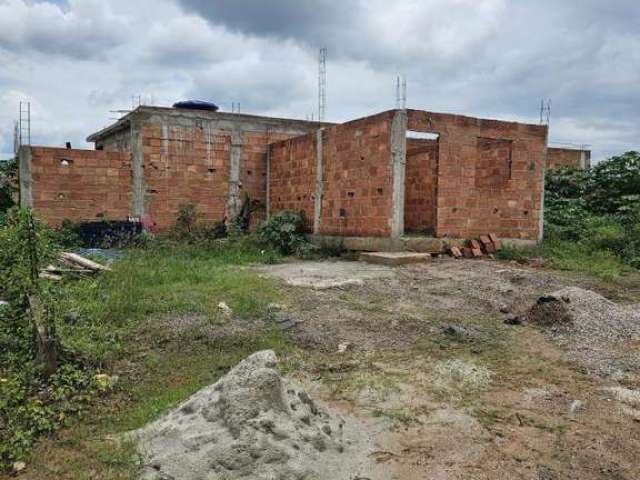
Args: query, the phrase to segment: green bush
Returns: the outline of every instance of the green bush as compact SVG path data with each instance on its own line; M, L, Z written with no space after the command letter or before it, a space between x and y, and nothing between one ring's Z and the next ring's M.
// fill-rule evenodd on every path
M7 211L15 205L14 196L17 191L17 177L18 165L15 159L9 160L0 160L0 226L5 222Z
M53 431L63 424L68 415L77 412L87 404L96 391L93 370L78 362L72 353L60 347L56 334L56 325L64 319L64 286L41 280L38 273L55 258L58 248L53 231L37 221L32 212L24 209L11 209L5 224L0 227L0 298L9 302L0 308L0 413L0 471L9 469L14 461L25 459L30 448L39 436ZM33 298L37 298L42 308L39 324L48 327L47 338L52 339L51 346L55 361L45 364L40 355L45 350L37 347L35 314L28 309L34 305Z
M176 223L173 230L170 235L170 238L182 243L201 244L227 236L227 228L223 219L216 222L211 226L207 225L200 221L201 215L196 206L191 202L180 205L176 218Z
M292 255L290 254L302 255L306 254L310 249L310 245L306 240L304 236L305 220L302 214L296 211L284 210L273 215L266 221L261 226L258 231L259 238L266 244L278 249L284 255Z

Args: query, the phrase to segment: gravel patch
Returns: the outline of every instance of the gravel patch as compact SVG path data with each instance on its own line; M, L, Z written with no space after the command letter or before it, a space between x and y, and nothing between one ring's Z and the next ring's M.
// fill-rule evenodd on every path
M640 361L640 353L626 344L640 339L640 310L637 306L625 307L616 304L592 291L576 287L567 287L543 296L531 307L527 315L527 320L545 327L555 340L569 351L571 357L586 367L615 378L623 378L636 369Z

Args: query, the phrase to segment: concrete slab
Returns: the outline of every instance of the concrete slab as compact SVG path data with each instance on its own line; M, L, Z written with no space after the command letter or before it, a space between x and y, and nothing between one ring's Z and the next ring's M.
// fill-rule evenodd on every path
M299 287L304 287L319 290L363 285L368 279L389 278L394 277L394 271L386 266L365 264L361 262L345 261L325 261L323 262L299 262L257 267L256 270L272 277L279 278L289 285Z
M428 253L404 252L369 252L360 254L360 259L369 263L380 264L390 266L396 266L414 263L420 263L431 259L431 255Z

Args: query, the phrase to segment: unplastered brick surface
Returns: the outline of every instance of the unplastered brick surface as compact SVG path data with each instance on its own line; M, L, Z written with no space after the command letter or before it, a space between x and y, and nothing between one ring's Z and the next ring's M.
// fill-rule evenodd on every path
M321 204L320 234L343 236L386 236L390 234L391 199L392 191L390 135L393 112L385 112L381 114L326 128L323 132L323 192ZM271 209L273 213L285 209L303 211L307 219L307 227L310 232L313 222L316 175L316 132L273 144L271 155Z
M323 190L320 233L326 235L355 236L389 236L392 205L391 126L395 112L391 111L328 128L324 131Z
M225 214L228 197L229 177L229 157L231 146L231 132L222 130L165 125L158 123L145 123L142 129L146 210L157 224L159 229L166 229L174 226L180 207L188 203L193 203L199 212L201 221L210 222L222 219Z
M316 134L309 134L295 138L274 143L271 148L271 162L270 186L271 212L276 213L283 210L292 210L302 212L306 220L307 230L311 231L313 223L316 174Z
M438 161L438 140L407 139L406 171L405 176L405 232L418 232L434 234L435 226L437 169Z
M147 211L162 231L173 227L181 206L191 202L199 213L199 221L209 224L228 216L227 208L229 196L230 164L233 136L231 131L218 128L205 122L198 126L184 126L149 122L143 125L144 172L146 193ZM266 154L268 142L288 136L282 133L272 133L266 130L258 132L248 131L239 132L237 140L241 150L239 181L241 198L246 194L253 200L257 200L263 208L266 201ZM255 216L263 216L264 208L255 211Z
M102 219L121 220L128 217L130 209L131 160L128 152L68 149L45 147L31 147L31 166L33 206L39 216L52 226L57 226L67 219L73 221L86 221Z
M560 148L547 148L547 169L556 169L562 167L572 167L581 168L583 155L590 155L590 152L576 149Z
M439 133L436 235L467 238L490 232L502 237L528 239L534 240L538 238L546 151L546 127L414 110L408 110L408 130ZM504 164L491 165L491 159L501 163L508 143L511 150L510 177L499 184L491 185L491 181L485 181L487 168L495 176L504 179ZM483 154L484 143L482 139L495 140Z

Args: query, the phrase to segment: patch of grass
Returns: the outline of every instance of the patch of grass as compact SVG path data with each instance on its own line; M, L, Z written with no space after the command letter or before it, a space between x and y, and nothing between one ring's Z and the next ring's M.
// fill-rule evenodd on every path
M204 386L213 382L241 360L255 351L270 348L283 355L291 348L279 329L226 328L217 306L222 300L232 308L237 326L242 327L244 321L267 318L268 303L280 300L277 285L242 267L252 263L277 261L279 257L245 242L239 241L206 246L162 245L147 249L133 249L108 272L93 279L67 282L60 310L67 312L56 327L65 348L119 379L113 394L97 400L81 420L69 419L71 426L43 443L27 462L28 468L24 478L91 478L112 479L135 478L138 466L135 448L122 440L121 433L141 427ZM187 317L186 325L178 325L173 319Z
M601 281L616 283L627 283L627 280L640 278L638 271L627 265L617 256L613 252L606 250L595 250L581 243L556 239L545 239L542 245L532 248L517 247L512 245L505 245L496 255L497 259L525 262L532 258L542 257L548 260L550 266L559 270L584 274Z
M581 244L573 242L558 240L550 240L543 243L543 250L545 257L549 258L553 267L557 269L562 270L584 273L604 281L612 282L619 280L626 274L632 273L633 269L625 264L612 252L605 250L591 250Z
M274 262L278 257L271 252L264 252L256 246L233 242L207 246L173 245L147 249L132 249L127 256L113 266L113 272L103 274L98 277L68 284L63 307L69 318L58 327L60 336L68 349L79 352L99 365L119 355L123 347L123 339L132 327L149 318L188 314L214 319L218 314L218 303L223 302L232 307L235 316L245 319L258 317L264 314L269 303L278 300L278 292L274 282L259 277L241 266L256 262Z

